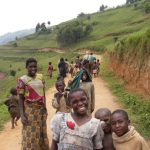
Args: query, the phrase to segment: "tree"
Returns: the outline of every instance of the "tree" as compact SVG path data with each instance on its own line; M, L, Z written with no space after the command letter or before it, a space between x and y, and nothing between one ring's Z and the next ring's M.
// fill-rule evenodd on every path
M102 12L109 6L104 6L103 3L100 7L100 12Z
M52 23L49 21L46 23L49 25Z
M43 22L41 25L41 30L42 32L46 32L47 30L45 23Z
M39 22L36 26L35 31L36 33L40 31L41 30L41 26Z

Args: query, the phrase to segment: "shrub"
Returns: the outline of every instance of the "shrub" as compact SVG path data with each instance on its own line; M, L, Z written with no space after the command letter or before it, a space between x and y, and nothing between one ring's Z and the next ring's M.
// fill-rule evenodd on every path
M15 76L16 75L16 71L14 70L10 70L10 74L11 76Z

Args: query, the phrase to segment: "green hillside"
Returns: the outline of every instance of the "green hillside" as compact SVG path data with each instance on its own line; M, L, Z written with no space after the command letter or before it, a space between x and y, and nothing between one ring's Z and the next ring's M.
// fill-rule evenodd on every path
M84 24L91 24L93 28L93 31L86 37L81 40L77 43L67 46L65 47L68 48L74 49L85 48L89 48L97 50L100 50L105 47L109 50L113 50L115 41L117 39L121 39L126 36L127 36L132 33L139 31L145 30L146 28L150 26L150 15L145 13L142 9L136 8L133 6L126 6L122 7L119 7L115 9L111 9L104 12L100 12L92 14L90 14L90 19L88 19L87 15L75 19L59 25L58 24L57 28L55 26L52 32L48 34L34 34L18 40L16 41L17 45L17 49L36 49L48 47L53 47L57 48L61 47L58 42L57 44L56 36L57 38L58 27L64 26L74 21L79 21L83 23ZM8 46L8 47L12 48L13 43L15 42L11 42Z

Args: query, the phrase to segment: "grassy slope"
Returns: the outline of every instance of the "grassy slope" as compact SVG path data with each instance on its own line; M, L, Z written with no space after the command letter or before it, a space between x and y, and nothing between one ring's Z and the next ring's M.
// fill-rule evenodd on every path
M121 7L123 8L112 9L102 13L99 13L91 14L91 19L89 20L85 17L81 18L77 18L77 20L81 20L85 23L95 23L93 31L88 37L73 45L70 45L68 48L76 49L81 48L87 48L87 47L91 48L100 49L101 46L104 46L108 48L106 49L113 50L114 44L114 40L113 35L108 35L113 33L118 35L119 38L123 38L125 36L137 31L144 30L150 25L150 15L145 15L143 11L141 10L137 10L133 7ZM17 41L18 47L19 48L27 49L30 48L37 49L35 48L54 47L60 47L58 43L56 41L56 31L54 31L54 32L50 34L40 35L34 34L24 38ZM67 24L65 23L58 25L61 26Z

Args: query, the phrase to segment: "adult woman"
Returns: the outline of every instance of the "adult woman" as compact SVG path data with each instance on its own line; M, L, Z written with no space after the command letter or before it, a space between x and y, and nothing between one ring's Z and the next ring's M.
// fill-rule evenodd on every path
M58 63L59 72L60 76L65 77L66 77L66 64L63 58L61 58L59 64Z
M22 139L22 150L48 150L49 148L46 127L46 122L47 114L45 104L44 84L44 82L42 74L37 74L37 61L33 58L29 58L26 62L27 75L23 75L23 76L19 78L18 83L19 103L20 112L22 124L23 124Z

